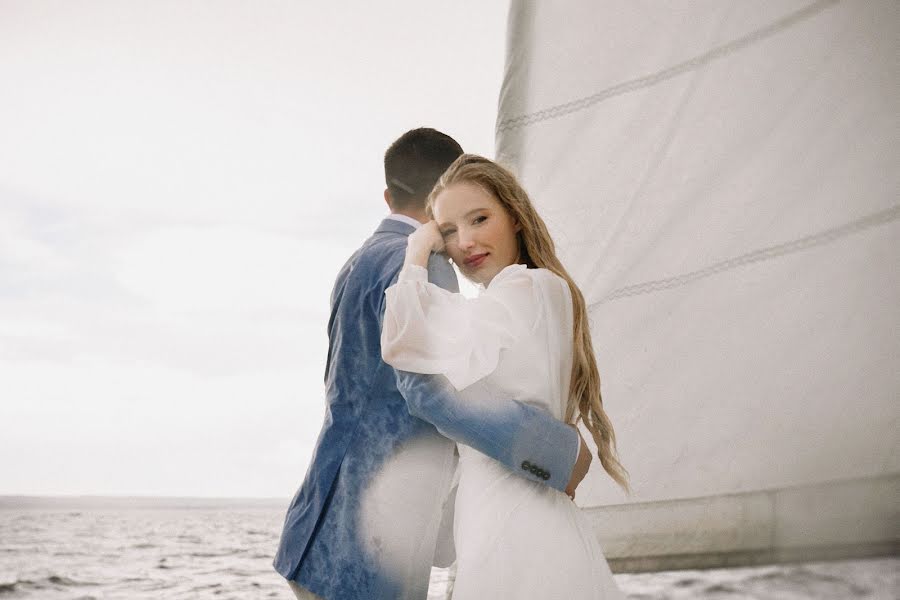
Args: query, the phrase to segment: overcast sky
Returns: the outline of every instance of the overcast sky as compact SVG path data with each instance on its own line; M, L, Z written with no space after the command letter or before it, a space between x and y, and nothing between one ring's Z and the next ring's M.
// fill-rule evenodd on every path
M0 494L131 494L225 496L291 496L303 477L322 421L328 297L337 269L384 216L382 159L385 148L406 129L432 125L456 137L466 150L493 156L493 132L503 61L507 1L393 2L95 1L0 0L0 453Z

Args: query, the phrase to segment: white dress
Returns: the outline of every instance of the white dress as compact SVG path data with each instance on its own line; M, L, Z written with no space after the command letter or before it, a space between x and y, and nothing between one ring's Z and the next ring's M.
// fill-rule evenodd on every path
M386 362L400 369L415 372L444 374L466 401L489 405L514 399L547 409L555 418L563 419L569 385L572 354L573 329L571 295L566 282L547 269L530 269L514 263L498 273L478 298L468 299L427 282L427 270L417 266L405 266L396 284L386 290L386 307L382 336L382 352ZM460 467L454 522L457 568L453 600L514 599L606 600L625 598L616 584L586 516L564 493L514 474L492 458L459 443Z

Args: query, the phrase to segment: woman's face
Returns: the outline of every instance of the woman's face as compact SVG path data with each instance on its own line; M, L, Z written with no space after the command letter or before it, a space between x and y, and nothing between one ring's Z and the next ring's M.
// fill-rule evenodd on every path
M519 261L519 248L517 234L520 228L513 218L494 196L475 184L464 182L447 187L435 198L432 208L434 216L443 236L446 252L466 277L475 282L487 286L494 276L504 268Z

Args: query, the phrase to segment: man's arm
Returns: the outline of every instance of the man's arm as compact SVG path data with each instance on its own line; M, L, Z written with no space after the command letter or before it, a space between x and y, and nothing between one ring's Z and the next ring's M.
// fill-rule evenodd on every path
M447 379L441 375L418 374L397 370L397 387L406 400L411 414L431 423L446 437L467 445L497 460L512 471L532 480L539 481L559 490L574 493L574 486L569 483L576 478L575 485L584 477L584 473L577 474L575 470L582 442L576 429L556 419L545 410L513 400L501 411L470 402L463 402Z
M495 401L488 406L472 401L464 402L446 378L441 375L428 375L396 370L398 389L405 398L411 414L431 423L446 437L469 446L497 460L513 472L573 495L575 488L585 475L590 463L591 455L575 428L556 419L547 411L512 399L498 409ZM459 290L453 268L441 257L433 255L429 261L429 279L437 285L454 292Z

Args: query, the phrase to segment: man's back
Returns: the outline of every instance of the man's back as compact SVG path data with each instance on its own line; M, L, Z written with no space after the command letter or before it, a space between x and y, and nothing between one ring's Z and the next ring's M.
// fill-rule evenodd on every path
M439 434L433 425L411 415L405 400L398 390L395 371L381 360L380 329L384 292L402 267L407 237L413 226L387 219L341 269L331 297L332 311L328 326L329 346L326 370L326 416L306 478L290 506L274 567L284 576L326 598L414 598L425 596L441 510L455 465L454 443ZM444 261L442 268L452 274L452 268Z

